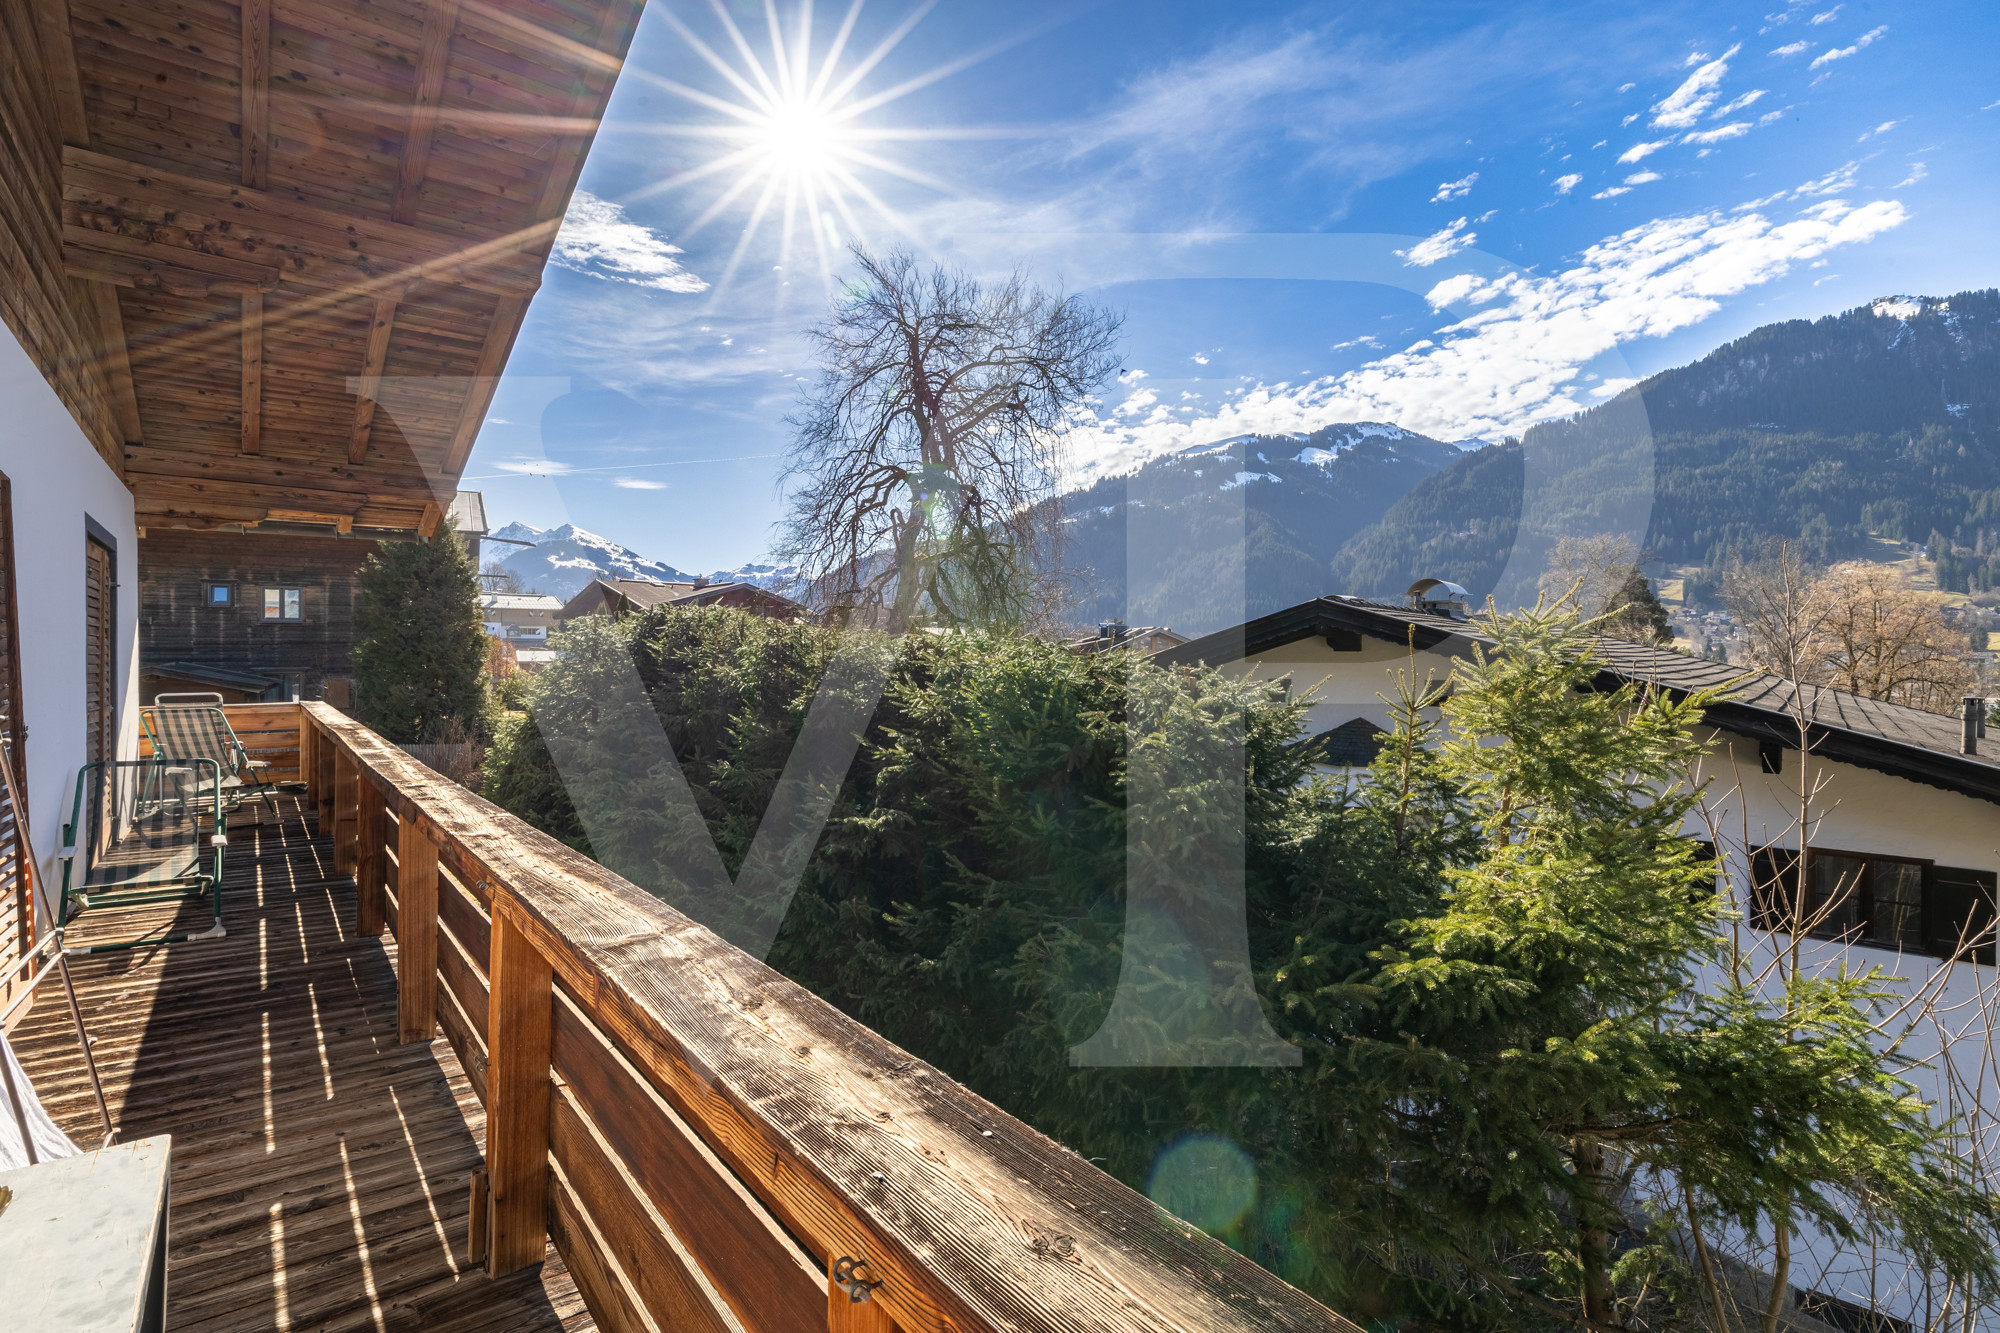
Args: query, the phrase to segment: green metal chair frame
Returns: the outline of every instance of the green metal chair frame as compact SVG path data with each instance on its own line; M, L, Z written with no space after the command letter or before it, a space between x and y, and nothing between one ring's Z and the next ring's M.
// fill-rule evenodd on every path
M222 777L215 761L201 758L177 760L156 756L147 759L99 762L79 770L71 817L63 832L62 885L57 917L57 929L65 931L75 918L90 910L205 897L211 901L213 921L208 931L155 935L68 950L95 953L223 936L221 881L228 839Z
M251 796L259 797L273 814L278 813L270 784L263 781L259 770L269 767L268 761L252 759L235 734L222 707L188 704L156 705L141 710L141 720L155 755L176 761L198 759L211 761L217 766L229 808L233 811Z

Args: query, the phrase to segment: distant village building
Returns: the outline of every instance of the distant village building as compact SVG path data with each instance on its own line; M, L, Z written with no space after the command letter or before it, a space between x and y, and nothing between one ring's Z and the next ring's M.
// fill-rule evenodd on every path
M490 637L502 640L515 649L545 647L548 635L562 606L560 599L546 594L516 594L484 593L480 597L482 629Z
M662 606L695 607L722 606L788 622L808 616L807 608L788 598L747 582L709 583L705 578L682 582L602 578L594 579L563 605L555 617L560 623L591 614L643 612Z
M206 531L186 529L139 529L138 547L139 690L142 704L162 692L213 691L232 702L308 699L350 707L356 588L361 569L381 541L428 537L447 514L475 564L488 526L480 492L459 492L447 510L432 509L432 523L413 533L371 529L341 515L304 513Z

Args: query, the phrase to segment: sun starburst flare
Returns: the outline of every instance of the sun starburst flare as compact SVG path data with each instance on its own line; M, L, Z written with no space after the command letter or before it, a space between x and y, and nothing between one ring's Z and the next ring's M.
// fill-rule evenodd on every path
M975 52L872 93L860 88L931 7L925 2L898 21L866 54L855 58L849 50L865 0L855 0L824 44L815 38L812 0L804 0L785 20L771 0L762 6L768 46L760 50L719 0L710 2L727 42L721 52L679 17L664 10L665 21L724 85L726 95L637 70L638 77L712 114L706 123L652 125L643 131L716 144L715 156L639 190L635 198L712 183L718 192L676 238L684 242L732 210L748 210L732 253L714 286L717 297L726 289L769 222L778 228L777 268L790 270L795 252L808 244L830 289L836 253L846 239L864 236L863 212L904 236L910 229L863 175L888 176L945 192L944 183L878 150L889 141L958 137L964 132L887 128L867 122L869 114L992 53Z

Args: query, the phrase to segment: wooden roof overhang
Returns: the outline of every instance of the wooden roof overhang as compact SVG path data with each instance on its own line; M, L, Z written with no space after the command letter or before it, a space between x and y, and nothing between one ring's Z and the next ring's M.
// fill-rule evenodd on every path
M99 451L133 490L140 526L206 528L274 522L431 531L455 491L629 43L643 0L0 0L0 311Z

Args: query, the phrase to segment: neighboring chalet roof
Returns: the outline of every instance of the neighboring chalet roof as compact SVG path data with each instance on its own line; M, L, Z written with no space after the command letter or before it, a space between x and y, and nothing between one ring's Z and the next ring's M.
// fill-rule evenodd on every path
M455 530L462 536L483 537L490 531L482 491L458 491L454 496L447 512Z
M561 600L551 595L537 594L488 594L480 594L479 602L482 610L557 611L563 606Z
M1606 685L1635 680L1682 693L1734 684L1730 698L1708 710L1708 721L1754 739L1796 748L1799 736L1794 710L1802 706L1811 719L1810 745L1820 756L2000 803L2000 740L1989 754L1961 754L1962 723L1958 718L1823 687L1796 686L1782 678L1676 652L1600 636L1597 647L1607 666ZM1329 634L1367 636L1429 650L1493 641L1474 622L1350 596L1330 596L1303 603L1155 654L1152 659L1165 664L1222 663L1260 655L1288 643Z
M0 313L92 443L135 494L138 526L212 529L261 522L432 533L449 505L569 200L638 17L640 0L510 0L505 4L264 0L164 5L152 0L29 1L8 8L9 69L0 102Z
M723 603L753 606L766 613L792 619L805 613L803 605L754 584L740 582L704 583L619 579L594 579L563 605L556 618L565 621L611 608L646 611L662 605L705 606Z

